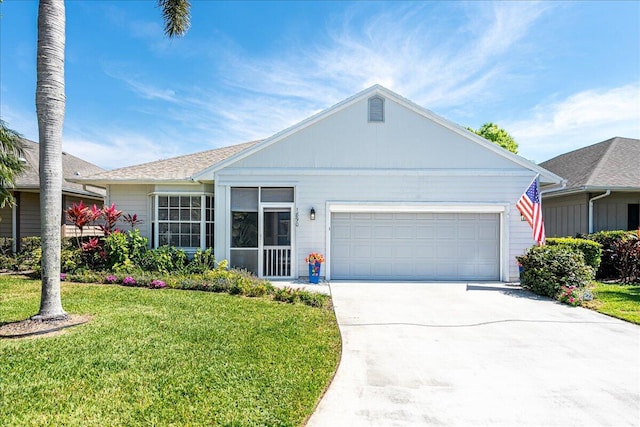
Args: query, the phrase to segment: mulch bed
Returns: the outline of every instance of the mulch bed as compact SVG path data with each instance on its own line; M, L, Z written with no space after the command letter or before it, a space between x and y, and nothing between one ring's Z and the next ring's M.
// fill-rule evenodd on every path
M43 337L57 335L64 332L65 329L86 323L91 320L92 316L88 315L84 315L70 314L65 320L42 321L29 319L17 322L8 323L0 326L0 338L4 338L15 339L20 338Z

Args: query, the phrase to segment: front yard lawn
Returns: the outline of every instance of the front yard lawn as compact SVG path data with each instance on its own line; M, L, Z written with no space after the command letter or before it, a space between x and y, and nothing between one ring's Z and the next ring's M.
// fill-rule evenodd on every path
M585 307L590 308L602 313L634 323L640 324L640 285L632 285L606 284L597 282L593 291L595 299L592 301L582 303Z
M69 313L92 314L93 319L87 324L70 328L62 335L32 339L0 339L0 424L9 426L202 425L251 426L265 425L298 426L310 415L336 369L340 351L340 336L332 310L199 291L155 290L107 285L85 285L64 282L62 286L63 305ZM38 312L40 281L5 276L0 278L0 324L21 320Z

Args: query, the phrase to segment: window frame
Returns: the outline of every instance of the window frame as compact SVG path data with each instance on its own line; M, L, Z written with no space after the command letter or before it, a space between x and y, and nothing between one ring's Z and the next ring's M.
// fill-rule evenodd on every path
M153 217L152 221L153 229L153 248L160 248L161 224L168 224L169 230L172 224L177 224L179 229L178 234L182 235L181 229L183 224L187 224L191 225L195 224L199 224L199 246L183 246L181 240L179 245L172 245L170 238L166 244L190 252L194 252L199 249L203 250L209 247L213 249L215 244L215 236L210 236L207 231L215 229L215 195L212 193L194 192L160 192L150 194L153 198ZM184 209L182 205L182 198L189 197L189 215L190 219L182 219L181 216ZM178 205L172 208L178 212L178 219L171 219L171 197L179 197ZM166 208L160 206L160 198L166 198L167 219L160 219L160 210ZM199 198L200 202L199 211L199 219L193 219L193 213L197 207L191 206L194 198ZM191 239L198 235L190 231L188 234L191 244ZM212 246L207 246L210 239Z

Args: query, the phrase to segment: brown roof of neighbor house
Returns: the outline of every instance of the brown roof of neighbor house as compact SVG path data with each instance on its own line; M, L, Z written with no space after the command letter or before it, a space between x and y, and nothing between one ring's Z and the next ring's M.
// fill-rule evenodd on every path
M94 174L86 177L78 177L77 181L98 182L140 182L169 181L181 181L190 180L193 175L261 141L252 141L244 143L195 153L112 170Z
M104 171L103 169L98 166L67 153L62 152L63 178L63 192L91 196L98 198L103 198L106 192L103 188L92 187L87 188L82 184L69 181L69 179L87 176ZM26 161L26 170L16 178L15 185L15 189L20 190L40 189L39 172L39 144L35 142L22 138L24 149L24 157Z
M615 137L608 140L557 156L540 164L544 168L566 179L568 183L563 191L579 189L640 189L640 140L631 138Z

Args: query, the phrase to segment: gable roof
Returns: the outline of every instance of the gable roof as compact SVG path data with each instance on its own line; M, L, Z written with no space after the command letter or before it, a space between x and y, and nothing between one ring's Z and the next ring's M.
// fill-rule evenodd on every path
M96 197L97 198L103 198L106 193L104 189L98 188L87 189L84 185L70 181L81 176L88 176L105 170L98 166L63 151L62 155L63 178L63 184L62 188L63 192ZM35 190L40 188L39 173L39 144L29 140L21 138L24 148L24 158L26 161L26 166L25 171L16 178L14 188L17 190Z
M563 154L541 163L544 168L561 175L567 180L566 188L561 192L599 190L631 190L640 191L640 140L631 138L615 137L608 140Z
M76 182L109 183L181 183L193 181L192 176L202 170L218 163L229 157L258 143L260 141L252 141L239 144L156 161L112 170L94 174L86 178L78 178Z
M377 84L342 101L337 104L302 121L224 160L201 171L193 176L194 179L202 179L226 167L281 140L310 126L362 100L375 95L379 95L390 99L424 117L458 134L515 163L540 175L540 182L546 184L559 184L564 181L561 177L507 150L448 120L380 85Z

